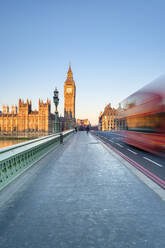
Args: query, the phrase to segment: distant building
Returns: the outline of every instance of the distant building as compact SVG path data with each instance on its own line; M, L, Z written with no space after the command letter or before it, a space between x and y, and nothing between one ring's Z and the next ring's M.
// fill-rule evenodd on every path
M77 119L77 125L79 130L85 130L87 126L90 126L90 123L88 119Z
M49 99L45 104L44 102L39 100L39 110L37 111L32 111L32 103L28 99L26 103L20 99L19 98L18 111L17 113L17 106L12 106L11 111L10 113L9 111L9 107L7 106L3 106L3 110L1 115L0 116L0 133L3 134L15 134L13 133L20 134L31 133L46 134L51 133L53 129L54 117L55 116L50 113L51 105Z
M99 118L99 122L98 124L99 130L104 131L113 130L117 130L117 124L118 126L117 122L118 110L114 108L111 107L111 104L108 104L104 109L104 111L100 113Z

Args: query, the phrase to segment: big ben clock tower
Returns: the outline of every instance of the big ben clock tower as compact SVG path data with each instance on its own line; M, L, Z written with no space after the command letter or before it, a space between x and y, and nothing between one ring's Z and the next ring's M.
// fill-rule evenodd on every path
M73 79L73 74L71 69L71 65L69 65L69 69L67 74L67 78L64 84L64 115L65 119L66 119L71 121L72 119L72 124L75 123L75 104L76 88L75 83Z

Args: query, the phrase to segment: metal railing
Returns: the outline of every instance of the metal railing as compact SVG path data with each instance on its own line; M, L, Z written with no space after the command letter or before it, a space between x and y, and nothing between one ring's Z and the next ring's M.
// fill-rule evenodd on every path
M6 148L0 149L0 190L1 190L17 177L39 160L58 145L64 141L72 132L73 134L73 130L69 130L71 131L66 131L62 133L56 134L51 135L33 140L15 145Z

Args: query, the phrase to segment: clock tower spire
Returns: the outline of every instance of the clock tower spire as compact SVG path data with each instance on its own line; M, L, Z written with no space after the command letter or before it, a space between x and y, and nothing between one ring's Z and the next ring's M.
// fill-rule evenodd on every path
M71 65L69 63L69 68L67 74L67 78L64 84L64 114L65 120L68 120L71 124L71 121L73 125L73 121L75 124L75 106L76 88L75 83L73 79L73 74L71 69ZM70 127L66 128L69 129L69 128Z
M71 64L69 64L69 67L67 75L67 79L72 79L73 81L73 74L71 68Z

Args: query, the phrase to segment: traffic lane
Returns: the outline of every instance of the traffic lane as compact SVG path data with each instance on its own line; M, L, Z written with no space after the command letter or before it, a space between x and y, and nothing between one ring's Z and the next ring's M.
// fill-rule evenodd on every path
M125 147L128 151L134 153L132 154L137 155L151 162L160 167L163 167L164 171L165 169L165 160L164 158L154 154L144 151L133 146L127 144L123 142L122 138L123 136L119 134L117 134L113 132L105 132L105 135L104 132L100 132L99 135L103 135L103 137L107 138L112 141L111 142L115 144L116 143L119 147L125 146Z
M106 134L100 132L98 135L99 135L99 137L116 149L127 157L139 164L144 168L146 169L162 180L165 180L165 163L164 159L160 157L150 153L143 151L132 146L128 145L122 141L117 138L116 140L116 135L112 133L104 133Z
M157 167L162 167L163 169L164 174L165 172L165 158L162 157L148 152L127 144L122 141L122 136L116 138L116 136L112 134L111 137L113 137L113 138L118 140L119 141L123 144L126 145L128 151L129 150L130 152L133 151L133 153L148 161L152 164L159 166ZM129 147L131 148L128 148Z
M121 145L125 145L127 149L128 150L136 155L138 154L139 155L145 159L149 161L150 159L150 162L155 164L159 166L160 167L165 167L165 159L163 157L147 152L130 145L127 144L123 142L122 138L123 136L118 134L112 133L108 133L104 135L107 135L105 136L113 140L115 139L117 142L121 143Z
M150 153L134 147L127 144L122 141L122 138L116 138L116 136L112 134L102 134L100 133L104 139L108 141L114 146L120 150L121 152L125 152L126 154L132 158L134 158L138 160L141 159L142 163L144 163L153 165L157 166L155 168L159 167L162 168L161 172L165 172L165 162L164 158L160 157ZM137 155L138 156L133 156L133 155ZM124 149L121 149L122 148Z
M111 139L115 139L131 147L137 151L137 153L140 153L142 157L144 155L149 155L151 160L152 158L156 160L158 164L159 163L165 165L165 158L162 157L151 153L149 152L144 151L140 149L129 145L123 142L123 138L124 136L122 135L125 135L121 133L123 132L112 132L106 131L108 132L100 132L99 134Z

